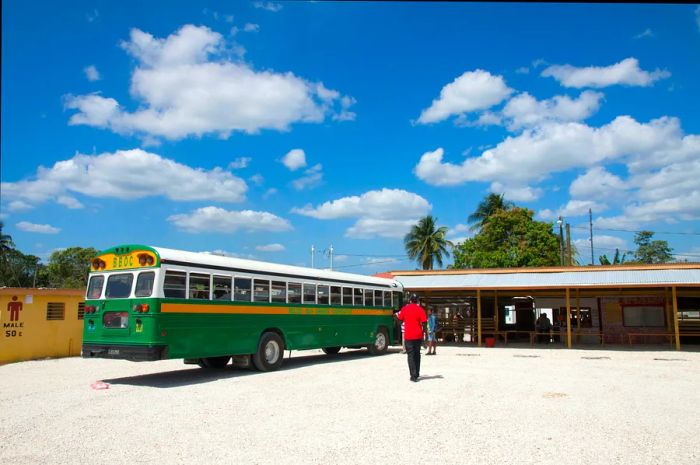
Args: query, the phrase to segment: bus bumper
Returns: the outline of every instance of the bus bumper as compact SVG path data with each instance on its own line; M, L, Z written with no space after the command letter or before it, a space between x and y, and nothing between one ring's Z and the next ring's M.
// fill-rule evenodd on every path
M146 346L124 345L115 345L93 344L87 343L82 345L82 358L97 358L120 359L132 361L150 361L161 360L167 358L167 346L163 345L150 345Z

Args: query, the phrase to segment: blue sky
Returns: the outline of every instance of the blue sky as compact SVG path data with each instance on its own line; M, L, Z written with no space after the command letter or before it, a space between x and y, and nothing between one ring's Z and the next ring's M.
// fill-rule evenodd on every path
M310 246L316 246L315 266L329 266L323 251L333 244L336 269L364 273L416 267L404 255L402 237L421 215L434 214L455 242L469 236L466 219L485 195L493 191L535 211L538 219L553 221L563 214L585 263L589 262L588 209L593 210L595 255L633 248L633 230L648 229L669 242L680 259L700 260L700 9L697 5L484 4L271 2L36 2L3 2L2 29L2 219L20 250L46 258L53 250L73 246L109 247L123 243L140 243L197 251L209 251L282 263L310 265Z

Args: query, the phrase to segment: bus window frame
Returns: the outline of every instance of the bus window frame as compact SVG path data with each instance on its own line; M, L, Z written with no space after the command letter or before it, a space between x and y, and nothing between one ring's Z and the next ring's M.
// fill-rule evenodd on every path
M271 299L271 281L269 278L261 277L254 277L251 290L253 299L252 302L257 303L270 303ZM256 281L260 281L267 284L267 300L256 300L255 287Z
M331 306L342 306L342 286L335 286L331 285L330 288L330 299L329 301ZM337 295L339 300L336 302L334 302L334 295ZM334 289L338 290L336 294L334 294Z
M134 277L134 272L127 271L123 272L112 273L108 275L106 282L104 291L104 295L105 299L128 299L132 298L134 287L135 281ZM129 290L128 294L124 297L115 297L107 295L107 291L109 284L110 279L116 276L121 276L123 275L130 275L132 279L129 286Z
M287 281L285 280L272 280L271 278L270 283L270 292L269 290L270 298L270 302L273 303L287 303ZM282 288L284 289L284 299L282 300L273 300L273 294L272 290L275 283L277 283L279 289L279 284L283 284Z
M246 303L253 302L253 281L254 277L251 275L235 275L233 282L234 287L233 296L233 302L242 302ZM250 285L248 289L250 298L247 300L238 300L236 297L236 281L240 279L248 280Z
M343 286L341 292L341 305L346 306L353 306L354 298L354 292L352 287ZM346 302L346 295L345 290L349 290L349 302Z
M355 287L353 289L353 306L364 306L364 292L363 288ZM359 304L358 302L359 299Z
M328 284L322 283L318 283L316 286L316 301L318 305L331 305L330 302L330 285ZM324 303L322 302L321 301L321 288L325 288L326 291L325 298L328 301Z
M311 304L313 305L317 304L317 288L318 284L317 282L303 281L302 282L302 304ZM313 286L313 292L314 298L313 302L308 302L305 297L306 297L305 286ZM311 295L310 292L309 295Z
M367 307L374 307L374 291L373 289L365 288L364 291L364 305ZM367 303L370 299L372 303Z
M173 268L163 268L162 279L162 290L161 288L163 298L182 299L187 299L188 293L189 292L188 285L188 274L187 270L183 269ZM185 278L185 283L184 296L180 297L171 297L165 296L165 280L167 276L168 272L183 274Z
M301 305L303 302L303 283L300 281L287 281L287 303ZM299 300L298 302L292 302L289 300L290 292L289 294L290 285L299 286L299 290L298 294Z
M211 273L205 273L198 271L188 271L187 276L187 286L188 290L187 297L188 300L211 300L211 284L212 280L211 277ZM194 273L194 275L199 275L203 277L204 275L208 276L208 293L207 291L208 297L206 298L196 298L191 296L191 290L190 285L191 277ZM203 292L202 290L197 292Z
M104 274L94 274L90 276L86 292L86 299L94 300L103 298L104 290L105 292L105 287L107 280L107 276ZM100 287L100 291L98 297L92 297L89 293L90 289L90 285L93 279L98 278L98 277L102 278L102 283Z
M228 302L233 300L234 291L233 286L234 283L232 275L222 275L212 274L211 296L211 300L216 301ZM227 279L229 286L229 299L222 299L216 298L214 293L216 292L215 285L215 278L222 278Z

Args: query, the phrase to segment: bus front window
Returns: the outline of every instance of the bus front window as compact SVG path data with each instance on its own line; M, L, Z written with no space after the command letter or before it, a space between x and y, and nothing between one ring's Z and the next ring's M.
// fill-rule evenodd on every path
M148 297L152 294L155 275L155 272L152 271L148 272L143 272L139 273L136 284L135 295L137 297Z
M108 298L126 298L130 297L133 280L133 274L129 273L124 274L115 274L108 277L105 295Z
M98 299L101 297L104 280L104 275L97 275L91 277L89 282L87 294L87 299Z

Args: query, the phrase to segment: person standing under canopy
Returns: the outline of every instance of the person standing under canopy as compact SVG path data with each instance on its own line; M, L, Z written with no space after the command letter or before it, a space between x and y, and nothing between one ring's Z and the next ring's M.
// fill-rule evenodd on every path
M410 299L410 303L403 307L396 317L405 323L405 343L411 382L417 382L420 375L420 351L423 339L423 324L427 322L427 318L424 309L418 303L418 298L416 294L411 294Z

